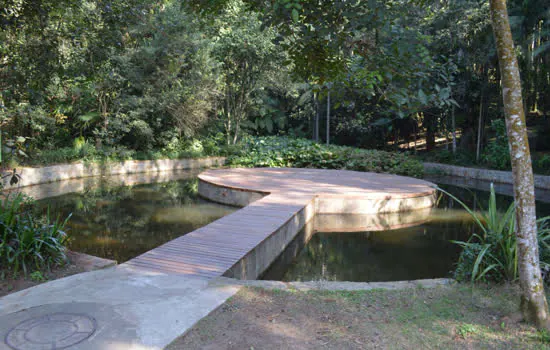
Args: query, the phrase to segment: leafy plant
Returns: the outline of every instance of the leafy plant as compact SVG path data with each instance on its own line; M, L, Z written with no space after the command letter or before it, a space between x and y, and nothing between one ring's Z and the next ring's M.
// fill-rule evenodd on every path
M37 270L30 274L30 279L35 282L43 282L47 280L43 274L42 273L42 272Z
M542 174L546 174L546 175L550 174L550 155L546 154L545 154L541 157L537 158L533 158L533 169L535 173Z
M466 339L470 334L474 334L478 332L478 327L474 326L476 325L468 324L462 324L457 327L457 332L462 338Z
M510 153L505 123L503 120L493 120L491 126L495 133L495 139L489 142L482 156L482 161L492 168L502 170L509 170L511 166Z
M326 146L304 139L295 139L284 137L249 137L242 141L240 151L228 158L227 164L231 166L250 167L287 167L333 169L342 169L383 173L390 173L418 177L423 176L423 167L420 162L411 158L404 154L373 150L368 150L339 146Z
M487 209L480 212L475 212L464 203L451 194L441 189L438 189L452 198L462 206L472 217L480 233L473 233L467 241L451 241L463 247L455 273L455 278L460 281L468 280L472 283L480 281L515 281L518 277L518 267L517 244L515 232L515 203L511 204L505 212L498 211L495 190L491 183L489 199ZM548 224L548 217L537 220L539 228L538 234L540 261L543 267L549 265L544 261L549 261L550 255L550 228Z
M62 264L67 260L65 255L67 238L64 228L71 215L62 221L59 217L52 221L49 210L44 218L37 219L30 211L30 200L19 192L16 196L7 195L0 202L0 264L17 273L21 268L26 275L30 268L38 270L45 267Z

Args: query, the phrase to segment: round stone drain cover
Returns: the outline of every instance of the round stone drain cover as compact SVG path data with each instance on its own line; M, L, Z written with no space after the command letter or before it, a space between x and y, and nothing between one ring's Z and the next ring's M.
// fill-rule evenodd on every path
M66 348L79 343L90 337L94 332L96 328L96 322L94 318L81 314L59 313L56 313L25 320L9 331L5 339L7 345L16 350L29 350L48 349L53 350Z

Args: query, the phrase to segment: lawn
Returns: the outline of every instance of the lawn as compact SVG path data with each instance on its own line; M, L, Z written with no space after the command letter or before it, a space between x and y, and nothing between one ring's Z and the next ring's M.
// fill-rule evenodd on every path
M338 292L318 291L302 292L245 288L210 315L202 320L186 334L172 343L167 349L316 349L320 348L337 349L369 349L373 348L394 349L505 349L509 348L536 349L550 348L550 334L541 332L522 322L518 312L519 292L516 286L480 286L473 288L463 285L426 289L411 289L396 291L377 290L354 292Z

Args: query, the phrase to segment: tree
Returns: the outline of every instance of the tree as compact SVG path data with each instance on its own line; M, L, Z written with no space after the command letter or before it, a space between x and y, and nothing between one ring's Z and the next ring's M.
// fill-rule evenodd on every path
M509 140L516 207L518 260L520 284L522 293L521 300L521 309L525 319L536 324L540 328L550 329L550 322L548 314L548 308L540 269L539 260L535 206L534 181L527 132L518 62L514 47L507 8L505 0L490 0L491 19L496 42L502 82L502 91L508 138Z
M253 96L265 84L261 84L269 79L269 73L275 69L274 65L283 59L273 42L276 32L271 28L261 28L261 22L256 13L245 11L244 4L238 0L228 2L227 8L219 14L214 22L214 44L213 55L222 63L223 83L224 81L222 109L228 144L236 144L241 128L242 122L246 120L252 107Z

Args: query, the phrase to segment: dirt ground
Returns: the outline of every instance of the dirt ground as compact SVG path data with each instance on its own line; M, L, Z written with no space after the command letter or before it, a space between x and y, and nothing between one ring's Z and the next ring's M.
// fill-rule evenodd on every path
M52 268L51 271L43 271L39 273L32 273L25 277L22 272L21 272L16 275L9 271L0 270L0 297L26 289L45 282L61 278L86 271L85 267L74 264L68 264L65 266Z
M252 288L244 288L221 307L200 322L185 335L173 342L167 349L377 349L543 349L550 348L550 333L537 331L522 321L518 313L519 295L515 286L485 287L458 286L431 289L413 289L398 291L328 292L293 292Z
M82 253L71 251L66 251L67 263L63 266L54 267L49 270L36 271L30 272L26 275L21 270L16 274L8 270L0 268L0 297L26 289L42 283L84 272L92 271L109 267L116 265L116 261L93 256Z

